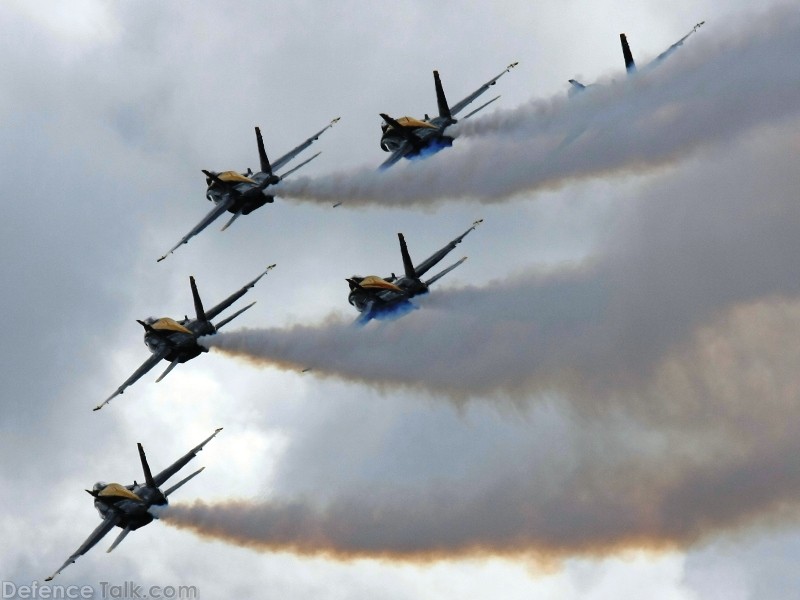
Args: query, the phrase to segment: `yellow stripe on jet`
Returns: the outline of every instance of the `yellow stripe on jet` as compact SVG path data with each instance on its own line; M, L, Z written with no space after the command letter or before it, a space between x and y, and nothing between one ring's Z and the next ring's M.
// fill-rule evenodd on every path
M192 331L191 331L177 322L173 319L166 317L158 320L151 325L152 329L156 330L180 332L192 335Z
M415 128L427 128L436 129L435 125L410 117L407 116L396 119L397 123L404 127Z
M100 497L119 498L123 498L141 502L142 500L140 497L120 484L116 483L110 483L97 494Z
M235 171L226 171L218 174L217 178L222 181L227 182L250 183L257 186L257 182L252 179L241 174Z
M400 292L404 291L397 286L377 276L366 276L359 284L362 288L373 289L385 289Z

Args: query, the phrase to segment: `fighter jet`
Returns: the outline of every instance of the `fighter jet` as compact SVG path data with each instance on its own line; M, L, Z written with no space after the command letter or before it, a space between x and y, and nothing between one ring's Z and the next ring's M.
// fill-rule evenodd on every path
M310 146L323 133L341 120L338 117L288 153L271 163L267 157L260 129L255 126L255 131L260 161L260 172L254 173L249 169L243 173L233 171L215 172L202 170L206 177L207 187L206 198L216 206L174 246L156 261L161 261L203 230L226 211L232 213L230 220L221 228L224 232L239 216L248 214L267 203L274 202L274 195L269 194L267 188L279 182L317 157L320 153L315 154L282 175L276 175L274 172L287 164L301 152Z
M384 122L381 127L382 131L380 146L385 152L391 152L390 157L380 165L379 170L387 169L403 158L423 158L435 153L445 147L452 146L453 138L445 134L446 127L457 122L455 116L497 82L499 78L518 64L514 62L498 75L484 84L474 92L453 106L448 105L440 79L438 71L433 72L439 115L431 119L427 114L422 120L406 116L395 119L383 113L380 114ZM492 103L501 96L497 96L463 117L468 118Z
M402 315L415 307L409 302L411 298L428 292L430 285L463 263L467 257L462 258L425 282L420 279L423 275L441 261L461 242L463 238L478 226L484 219L475 220L469 229L415 267L412 263L403 234L398 232L400 247L404 268L404 275L398 278L393 272L390 277L383 278L372 276L363 277L355 275L347 279L350 289L348 300L361 314L354 322L358 325L364 325L371 319L389 318Z
M273 264L253 280L208 311L204 310L193 276L189 278L197 318L191 319L187 316L179 321L167 317L159 318L151 317L143 321L136 320L145 330L144 341L152 355L110 396L93 410L99 410L154 367L161 360L169 361L169 365L156 381L160 381L178 364L192 359L209 350L197 342L199 337L214 334L222 327L253 306L253 302L216 324L210 321L240 298L276 265Z
M107 552L113 551L129 532L148 524L159 516L158 509L168 506L168 496L200 473L205 468L200 468L163 492L160 487L196 456L210 440L214 438L223 428L217 428L214 433L171 465L156 475L152 475L141 443L137 444L144 475L144 484L135 482L126 486L116 483L95 482L92 490L86 490L94 499L94 504L100 515L102 522L60 568L45 580L50 581L66 567L93 547L116 526L123 529Z
M639 72L651 69L657 65L673 53L694 33L706 22L702 21L694 26L692 30L668 48L649 63L640 69ZM625 66L628 74L633 74L637 72L637 68L625 34L621 33L620 39ZM569 80L571 87L568 93L571 96L588 88L595 84L584 85L573 78Z

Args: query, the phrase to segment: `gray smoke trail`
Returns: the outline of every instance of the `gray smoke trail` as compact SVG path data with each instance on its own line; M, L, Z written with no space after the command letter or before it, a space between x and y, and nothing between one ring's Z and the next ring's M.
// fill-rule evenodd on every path
M566 461L520 444L509 460L474 466L465 477L434 479L421 486L383 485L339 491L331 498L286 498L269 501L229 501L172 506L163 518L167 523L232 543L267 551L286 551L344 559L361 557L421 561L480 555L529 555L548 562L576 555L601 556L627 548L667 549L687 547L730 530L797 520L800 507L800 463L795 458L800 450L799 346L800 303L767 302L739 308L697 333L690 342L671 354L638 397L652 396L666 406L645 430L628 420L603 416L572 434L576 457Z
M489 395L499 391L523 398L543 389L593 389L591 396L611 397L613 392L642 385L670 350L688 338L696 328L731 306L781 295L790 297L800 293L800 205L797 201L800 177L795 167L793 127L759 133L754 143L716 162L710 160L681 180L660 181L646 196L623 207L624 216L595 257L584 265L544 273L536 272L458 290L439 288L417 302L423 308L394 322L373 323L363 329L352 328L346 320L334 317L322 324L223 333L208 339L208 346L267 364L294 368L313 367L315 375L330 375L377 386L402 385L459 398Z
M438 289L419 302L421 309L395 322L355 329L336 318L320 325L236 332L208 338L216 348L270 365L314 366L314 372L388 388L400 385L463 397L510 392L525 400L546 400L571 417L566 454L558 442L545 453L512 440L500 459L471 466L465 477L431 479L422 485L338 489L326 497L278 496L272 501L247 501L175 506L166 522L242 546L341 558L364 557L419 561L475 555L524 555L551 561L575 555L602 556L625 548L680 549L741 528L797 522L800 487L800 393L800 220L797 119L789 127L759 129L752 139L658 181L638 199L619 206L623 216L593 258L581 266L531 273L464 289Z
M487 203L503 201L520 194L554 188L576 179L640 170L670 163L699 148L734 140L760 125L779 122L798 113L800 103L796 91L800 86L800 17L795 10L782 9L752 20L746 30L734 32L724 39L710 24L671 61L624 84L591 90L571 103L562 98L548 102L533 102L514 111L500 111L481 119L457 125L454 132L472 140L431 159L377 173L372 166L317 178L297 177L280 184L280 195L289 199L328 203L343 202L350 206L372 205L387 206L432 205L444 200L469 199ZM575 142L563 148L564 139L573 139L586 128L586 132Z

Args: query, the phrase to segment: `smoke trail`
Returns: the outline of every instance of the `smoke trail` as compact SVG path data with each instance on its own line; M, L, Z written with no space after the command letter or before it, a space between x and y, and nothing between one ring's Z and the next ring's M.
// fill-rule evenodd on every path
M653 397L665 407L652 427L644 429L629 420L604 416L590 422L597 427L576 428L572 441L577 457L572 464L548 453L546 462L538 450L520 448L510 460L474 466L465 477L432 479L424 485L385 485L339 491L331 498L285 498L266 502L236 501L172 506L162 520L216 539L265 551L286 551L345 559L363 557L417 561L481 555L528 555L548 562L576 555L601 556L628 548L663 549L684 548L731 530L796 520L800 514L800 463L795 458L800 449L799 359L800 303L771 302L741 307L697 333L690 342L669 355L637 398ZM538 466L543 462L557 465L553 470Z
M461 398L504 392L522 398L545 389L593 389L592 397L640 385L670 350L687 339L695 329L729 307L778 295L793 296L800 292L800 207L796 199L800 176L794 166L796 141L781 130L761 132L755 141L680 177L658 182L645 197L621 207L623 216L594 258L583 266L523 275L457 290L438 288L417 302L423 308L394 322L372 323L362 330L349 327L349 321L335 317L321 324L222 333L203 342L218 350L286 368L314 367L312 372L380 386L400 385Z
M435 289L420 310L395 322L353 329L339 318L314 326L229 333L208 338L218 348L270 364L313 366L315 372L387 387L399 384L461 397L510 392L525 400L547 400L573 419L562 448L557 443L544 454L511 441L502 459L470 465L465 476L429 479L423 484L349 487L321 497L279 496L271 502L247 501L174 507L166 522L242 546L340 558L365 557L418 561L477 555L524 555L550 562L574 555L601 556L627 548L680 549L741 528L797 522L800 487L800 369L800 248L796 128L762 130L751 140L693 168L688 165L621 208L623 216L592 260L581 266L519 276L459 290Z
M800 105L796 91L800 85L800 17L795 10L780 9L753 21L747 29L716 40L712 24L702 31L672 61L627 83L592 90L572 102L562 99L530 103L512 111L502 111L455 126L454 133L471 140L428 160L377 173L372 166L317 178L297 177L280 184L280 195L289 199L328 203L341 201L349 205L409 206L432 205L447 199L469 199L487 203L504 201L516 195L554 188L576 179L641 170L673 162L702 147L737 139L757 126L779 122L798 113ZM562 148L565 139L573 139L586 128L586 132L574 143Z

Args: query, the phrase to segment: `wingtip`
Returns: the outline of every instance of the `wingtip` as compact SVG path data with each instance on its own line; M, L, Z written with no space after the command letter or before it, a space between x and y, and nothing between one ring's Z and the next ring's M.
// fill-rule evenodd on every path
M341 117L335 117L330 123L331 126L334 125L340 121Z
M102 405L99 405L95 407L91 410L94 411L99 411L102 407Z
M219 427L215 429L215 434L216 434L223 430L223 427Z
M519 61L516 61L512 63L506 68L509 69L509 70L515 67L519 64Z

